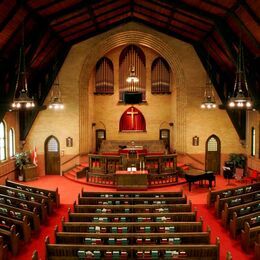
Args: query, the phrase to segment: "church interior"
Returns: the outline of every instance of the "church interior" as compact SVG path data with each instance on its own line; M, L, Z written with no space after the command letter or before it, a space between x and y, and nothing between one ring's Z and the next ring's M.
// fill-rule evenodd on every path
M248 0L95 0L1 0L0 5L0 235L0 259L22 259L179 259L260 259L260 47L260 1Z

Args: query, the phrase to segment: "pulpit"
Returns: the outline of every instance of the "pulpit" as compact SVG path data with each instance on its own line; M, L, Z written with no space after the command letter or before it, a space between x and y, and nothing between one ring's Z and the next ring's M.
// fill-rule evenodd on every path
M30 165L26 165L23 169L23 171L22 169L23 173L24 181L29 181L34 180L38 178L37 170L37 166L36 166L33 164L28 164Z

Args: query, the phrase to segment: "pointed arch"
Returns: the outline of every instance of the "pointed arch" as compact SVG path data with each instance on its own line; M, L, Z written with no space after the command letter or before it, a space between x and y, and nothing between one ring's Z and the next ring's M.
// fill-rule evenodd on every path
M213 134L214 135L209 136L206 142L206 166L206 170L215 172L215 173L219 174L220 172L220 167L221 143L219 137Z
M123 102L124 93L127 92L141 92L142 94L142 100L145 101L146 79L146 71L145 69L146 65L145 55L141 48L136 45L131 44L124 48L121 53L119 57L119 100ZM130 73L130 71L132 67L134 68L134 72L137 77L138 77L139 81L140 82L126 82L126 80Z
M120 132L125 131L142 131L142 132L146 131L146 122L142 112L133 106L131 106L123 113L120 119L119 126L119 130Z
M171 93L170 84L170 67L168 63L165 59L161 57L157 57L153 62L151 68L151 90L152 94L169 94Z
M114 70L112 61L110 59L106 57L102 57L97 63L96 66L95 85L95 93L98 94L113 94L114 92Z
M58 139L54 136L52 135L46 138L44 146L45 150L45 171L48 176L48 174L59 175L60 173L60 145Z

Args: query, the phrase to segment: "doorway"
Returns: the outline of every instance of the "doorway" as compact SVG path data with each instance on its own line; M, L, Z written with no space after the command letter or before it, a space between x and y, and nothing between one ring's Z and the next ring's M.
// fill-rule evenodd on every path
M48 175L60 175L60 146L57 138L53 136L50 136L46 139L45 144L45 174Z
M97 129L96 132L96 152L99 152L101 145L102 141L105 140L106 140L106 130L104 129Z
M221 146L220 140L216 135L212 135L207 139L206 144L206 159L205 166L206 164L205 170L208 171L212 171L216 174L220 174L220 164Z
M160 140L163 140L165 144L165 148L168 152L170 149L170 130L168 129L160 129Z

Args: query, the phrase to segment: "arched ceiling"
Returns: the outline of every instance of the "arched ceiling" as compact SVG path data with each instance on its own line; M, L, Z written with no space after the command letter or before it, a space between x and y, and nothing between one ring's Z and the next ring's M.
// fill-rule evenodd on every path
M257 110L260 106L260 78L259 73L260 61L259 57L260 51L259 45L260 37L260 1L250 0L105 0L0 0L0 115L1 119L8 109L14 94L19 49L22 43L22 35L24 31L29 91L37 100L41 106L57 73L72 45L131 21L138 22L164 33L193 45L203 64L209 59L213 69L212 81L223 103L223 109L228 96L232 93L236 67L237 52L240 38L244 47L246 71L248 75L249 91L255 102ZM24 131L20 137L25 138L37 113L20 113ZM227 111L242 140L245 134L239 130L244 118L243 113Z

